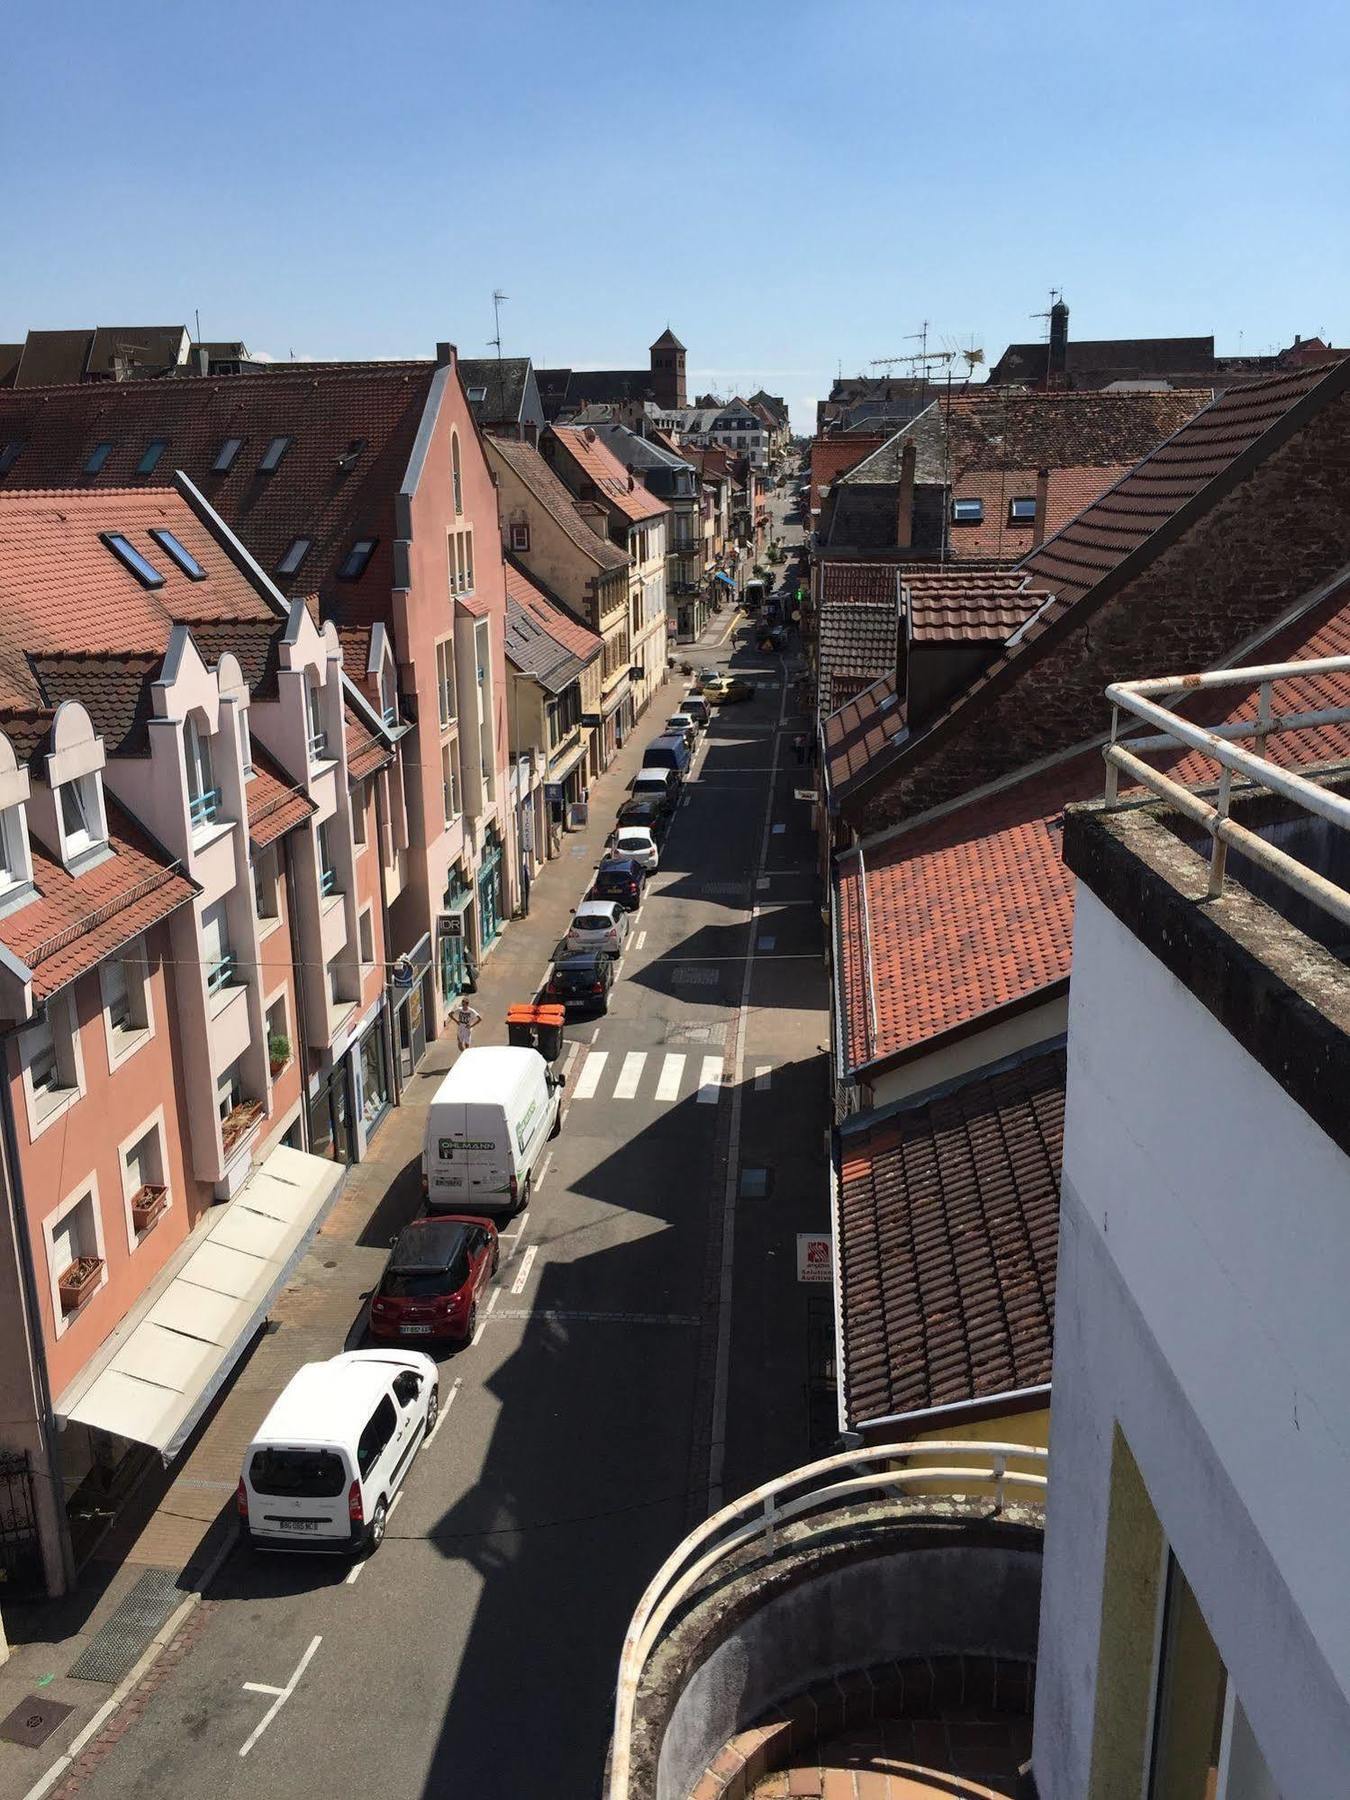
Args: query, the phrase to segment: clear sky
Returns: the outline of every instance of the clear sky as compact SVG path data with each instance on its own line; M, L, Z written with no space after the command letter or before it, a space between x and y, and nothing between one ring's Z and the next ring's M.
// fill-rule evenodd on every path
M441 337L478 356L492 334L492 288L504 289L503 348L546 365L637 366L668 321L687 345L692 385L786 393L799 429L833 375L903 351L928 318L931 347L982 344L992 361L1009 340L1040 336L1051 286L1064 290L1075 336L1215 333L1219 351L1262 351L1315 331L1350 343L1350 8L1335 0L1099 4L1099 0L500 0L473 8L451 0L245 0L210 7L160 0L12 0L5 10L6 78L0 133L7 177L0 217L0 340L42 325L179 322L277 356L426 356Z

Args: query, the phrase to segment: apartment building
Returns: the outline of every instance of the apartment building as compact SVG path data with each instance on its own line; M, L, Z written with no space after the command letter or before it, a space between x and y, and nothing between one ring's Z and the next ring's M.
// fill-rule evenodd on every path
M504 644L505 599L495 490L452 346L440 345L434 362L306 366L304 372L0 390L0 490L58 486L96 492L113 487L145 488L180 470L237 533L249 556L285 598L315 597L318 618L358 638L346 660L361 660L360 639L380 625L394 661L384 672L409 727L397 735L383 724L384 701L370 727L399 757L380 849L395 869L387 916L394 953L415 971L405 1036L435 1035L475 968L492 948L516 904L507 749Z
M704 539L699 474L694 467L653 436L646 436L621 424L600 422L593 429L615 458L669 509L666 530L666 590L668 614L668 635L683 642L694 639L706 621Z
M503 538L511 557L527 575L581 618L602 641L598 706L582 713L581 726L589 734L587 760L591 778L607 767L632 727L634 716L630 557L605 535L600 509L592 507L593 525L537 448L511 439L490 437L485 440L488 458L499 484Z
M6 1030L6 1080L0 1084L10 1236L3 1259L15 1304L5 1310L6 1448L25 1459L33 1503L33 1548L49 1591L64 1586L152 1453L172 1458L256 1327L337 1189L341 1164L361 1156L395 1094L378 846L379 786L392 759L363 700L344 680L341 641L301 600L286 601L186 480L175 487L0 493L0 641L0 827L6 878L0 897L0 999Z

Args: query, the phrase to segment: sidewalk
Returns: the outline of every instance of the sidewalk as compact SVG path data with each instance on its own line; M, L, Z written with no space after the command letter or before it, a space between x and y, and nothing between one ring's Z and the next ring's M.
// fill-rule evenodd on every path
M301 1364L333 1355L359 1338L364 1297L380 1275L392 1236L421 1207L420 1160L425 1105L456 1053L452 1035L436 1040L373 1141L372 1154L349 1171L343 1189L272 1314L173 1469L148 1480L101 1544L76 1593L58 1602L4 1608L13 1654L0 1669L0 1720L31 1696L75 1709L39 1749L0 1744L0 1800L24 1796L114 1691L114 1681L73 1680L68 1671L148 1571L163 1571L173 1607L201 1594L234 1542L234 1495L245 1449L272 1402ZM611 766L592 786L589 823L564 837L562 851L532 882L529 917L512 921L484 962L473 1003L484 1019L475 1036L480 1043L506 1042L505 1011L511 1002L532 999L600 854L627 784L682 690L678 661ZM716 647L711 630L692 649L700 662ZM154 1637L144 1633L136 1654Z

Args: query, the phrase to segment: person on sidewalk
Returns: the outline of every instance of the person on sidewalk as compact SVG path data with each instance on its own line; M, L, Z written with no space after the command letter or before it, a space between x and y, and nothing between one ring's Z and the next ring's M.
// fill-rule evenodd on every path
M482 1015L471 1005L467 999L462 997L458 1006L452 1010L449 1016L455 1025L459 1051L465 1051L472 1046L472 1035L474 1028L482 1021Z
M805 735L798 733L793 740L793 747L797 763L800 767L805 763L808 745L808 741Z

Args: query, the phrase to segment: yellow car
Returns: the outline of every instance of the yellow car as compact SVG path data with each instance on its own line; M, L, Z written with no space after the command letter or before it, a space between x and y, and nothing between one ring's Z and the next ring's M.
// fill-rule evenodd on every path
M754 694L754 688L747 682L735 677L723 677L711 685L705 685L703 689L704 698L714 705L720 705L751 700Z

